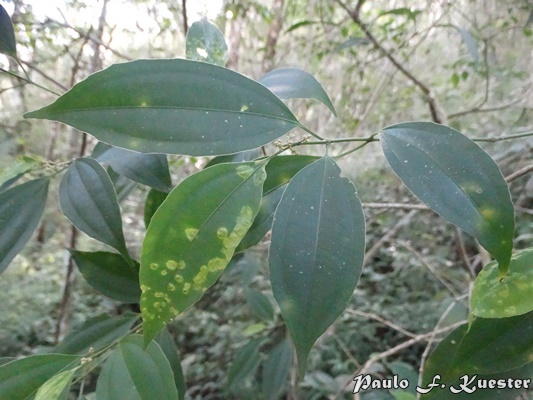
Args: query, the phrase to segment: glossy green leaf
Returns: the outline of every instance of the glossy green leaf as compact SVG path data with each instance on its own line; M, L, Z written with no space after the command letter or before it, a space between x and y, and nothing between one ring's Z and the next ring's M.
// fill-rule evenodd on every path
M286 185L295 174L303 168L318 159L318 157L312 156L293 156L277 156L270 160L266 167L267 177L263 186L263 192L264 192L259 211L251 227L237 248L235 252L241 252L258 244L271 228L272 226L275 211L278 205Z
M59 399L64 390L69 387L74 374L77 369L73 369L64 371L57 374L51 378L44 384L39 388L36 395L35 400L55 400Z
M259 353L259 349L262 343L263 339L254 339L239 349L233 361L228 373L227 388L230 393L239 393L240 389L246 384L246 381L253 378L261 361L261 357Z
M35 393L40 387L56 374L70 367L74 367L80 358L76 356L57 354L46 354L31 356L16 360L0 366L0 395L2 400L24 400Z
M13 26L10 18L8 14L2 5L0 5L0 53L2 53L16 58L16 43Z
M87 354L92 347L95 351L111 344L129 333L133 325L140 317L136 314L127 313L119 316L115 316L101 315L90 319L77 330L66 337L54 348L54 352L58 353L82 355Z
M246 300L248 305L255 316L263 320L268 321L272 320L274 316L274 309L270 301L267 296L260 292L253 290L248 290L246 294Z
M99 142L95 149L99 154L96 159L101 162L109 163L113 170L122 175L134 181L151 187L164 192L169 192L172 188L172 184L167 161L166 155L162 154L144 154L110 146L103 143Z
M169 363L159 346L154 342L150 342L146 349L143 349L143 340L141 335L131 335L121 341L105 363L97 383L96 395L97 399L116 400L152 400L156 398L168 400L178 400L178 394L174 381L174 377Z
M496 261L489 263L479 274L476 279L472 290L471 301L471 312L475 315L485 318L503 318L523 314L533 310L533 248L529 248L518 252L512 256L508 273L502 280L499 275L498 266Z
M135 266L130 266L121 255L115 253L105 252L84 252L71 249L70 252L79 270L87 282L95 289L102 294L112 299L126 303L139 303L141 292L139 282L139 267L138 263L134 262Z
M137 182L135 182L128 178L115 172L109 165L106 170L106 171L110 178L116 193L117 201L120 203L124 201L129 195L137 186Z
M145 202L144 213L144 219L145 227L148 228L150 222L153 216L156 211L166 198L168 195L168 193L162 192L155 189L151 189L148 194Z
M140 152L171 153L195 155L214 155L234 153L259 147L281 136L299 125L298 121L281 100L261 84L230 70L207 63L178 59L141 60L115 65L90 76L45 108L26 114L28 118L49 119L63 122L84 131L109 144Z
M315 99L327 106L336 117L337 115L336 111L328 95L322 86L313 75L300 69L292 68L280 68L269 72L262 77L259 81L280 98L284 99L299 98L304 98Z
M186 44L186 58L189 60L202 61L221 66L225 66L228 59L228 49L222 32L205 17L199 21L193 23L187 31Z
M276 400L280 398L289 382L289 376L292 363L293 354L291 346L288 340L284 340L271 350L263 367L262 376L262 391L266 400Z
M79 229L88 235L118 250L122 256L132 264L127 250L123 233L121 215L114 188L108 175L98 162L92 158L84 157L74 161L68 169L60 183L59 192L59 197L61 208L66 217Z
M381 141L386 158L394 171L412 192L423 202L442 217L476 238L493 256L499 263L501 274L505 273L509 265L513 243L514 229L514 210L507 185L496 163L480 148L472 141L457 131L445 126L427 122L414 122L390 126L381 133Z
M527 370L530 378L533 368L528 367L533 365L530 361L533 350L533 335L527 334L533 330L533 313L515 317L499 319L488 319L476 318L468 331L467 325L458 327L444 339L430 355L425 364L422 387L433 389L421 398L425 399L440 399L444 400L450 398L451 387L459 389L465 382L464 376L467 375L467 382L475 376L479 379L501 379L509 377L518 378ZM486 399L490 398L499 399L509 398L514 399L520 392L508 393L504 397L502 392L494 398L495 390L479 390L474 394L469 394L466 398L464 393L453 395L460 399ZM441 376L436 383L445 384L444 389L438 385L432 388L428 384L433 383L436 375ZM471 388L475 386L475 382L467 385Z
M214 284L233 256L235 249L250 227L259 209L263 183L266 177L264 164L242 163L238 164L219 164L201 171L187 178L171 192L152 218L144 240L141 257L140 281L142 290L141 307L144 323L144 331L146 342L150 341L166 323L200 299L207 288Z
M30 239L39 222L45 207L48 192L49 178L40 178L22 184L0 193L0 272L4 271L12 260Z
M165 328L156 336L155 340L161 348L170 365L173 372L175 385L178 391L178 398L181 400L185 399L186 385L181 363L176 345L174 340L167 329Z
M365 246L365 221L361 205L353 185L349 180L340 176L340 169L330 156L325 156L297 173L286 188L275 215L269 256L270 276L274 295L295 345L301 377L303 376L308 355L315 341L333 323L346 307L360 276Z
M308 165L318 160L320 158L315 156L292 155L287 156L276 156L269 161L266 168L267 178L264 183L263 190L264 194L267 194L279 187L284 185L290 181L294 175Z

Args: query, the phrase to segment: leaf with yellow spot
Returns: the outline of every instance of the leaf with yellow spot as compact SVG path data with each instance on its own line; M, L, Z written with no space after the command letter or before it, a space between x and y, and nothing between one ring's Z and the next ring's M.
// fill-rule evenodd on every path
M138 60L115 65L91 75L44 108L25 114L26 118L48 119L62 122L92 135L101 141L114 146L144 153L159 153L186 154L195 156L228 154L256 148L276 139L301 125L287 106L273 93L261 84L229 69L202 62L179 59L159 59L155 60Z
M507 273L512 252L514 231L514 208L507 185L496 163L478 145L461 133L449 127L427 122L409 122L388 127L381 133L381 141L384 153L392 169L410 190L423 202L440 216L476 238L479 242L499 263L499 269L502 276Z
M265 166L252 163L220 164L210 167L187 178L171 192L152 217L142 248L140 274L141 288L144 288L141 297L141 310L144 322L144 334L146 343L153 339L162 328L177 315L199 300L207 288L214 284L231 259L236 248L250 227L258 211L263 189L263 183L266 178Z
M450 397L449 387L459 388L464 376L492 379L502 379L508 377L517 378L522 375L523 369L527 365L531 366L531 358L533 354L533 337L530 333L533 329L533 312L509 318L475 318L469 327L465 324L457 328L446 337L440 343L429 356L425 364L422 381L422 387L428 387L436 375L440 375L439 382L447 383L445 388L439 385L421 398L425 400L444 400L453 398L482 400L491 399L498 400L515 399L521 392L517 391L511 393L502 393L494 389L480 390L473 394L462 393ZM529 368L525 377L531 377L531 369Z
M533 310L533 247L515 253L512 257L508 274L501 280L498 269L498 263L494 261L488 264L479 274L475 280L471 298L471 310L474 315L485 318L505 318L526 313Z

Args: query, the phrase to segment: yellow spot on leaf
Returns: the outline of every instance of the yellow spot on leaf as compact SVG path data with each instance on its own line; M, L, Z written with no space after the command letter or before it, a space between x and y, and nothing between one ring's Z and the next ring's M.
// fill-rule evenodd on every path
M222 227L217 230L217 235L219 239L223 240L228 237L228 232L227 228L223 227Z
M152 270L156 270L158 268L158 264L156 263L152 263L151 262L150 267Z
M223 247L222 252L228 262L230 261L235 249L238 245L252 224L253 220L253 212L251 207L247 206L243 206L238 217L236 219L236 223L234 228L228 237L223 242Z
M191 283L187 282L184 285L182 290L183 294L187 295L189 292L191 287Z
M485 220L490 220L494 218L497 212L495 209L490 208L486 207L487 208L482 208L480 211L482 215Z
M178 264L176 261L172 260L168 260L166 263L167 268L171 270L175 270L177 268Z
M162 277L163 276L167 275L167 271L166 270L162 270L161 273Z
M168 283L167 287L168 291L175 291L176 289L175 285L171 283Z
M174 278L177 283L182 283L184 280L183 276L179 274L176 274Z
M241 165L243 166L238 166L236 169L236 171L239 176L244 179L248 178L254 171L254 168L248 165Z
M186 236L189 241L193 241L196 236L198 233L198 229L192 228L186 228L185 231Z
M247 109L249 108L245 105L243 105L240 110L242 112L249 110Z
M161 292L156 292L155 295L156 298L161 298L165 297L165 294Z
M179 310L173 307L170 307L169 310L172 314L177 315L179 314Z
M151 288L143 284L141 284L140 287L142 292L146 292L150 290L151 290Z
M224 269L228 263L227 259L217 258L219 257L212 259L208 262L208 267L207 267L210 272L215 272Z
M262 186L266 178L266 171L263 169L261 169L255 173L254 178L254 185L257 186Z

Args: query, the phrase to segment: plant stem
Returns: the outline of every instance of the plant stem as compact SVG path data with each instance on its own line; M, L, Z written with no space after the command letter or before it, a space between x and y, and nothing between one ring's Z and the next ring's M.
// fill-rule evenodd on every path
M11 76L28 83L33 85L39 88L57 96L60 96L60 94L52 90L40 85L37 83L29 79L20 76L10 71L0 68L0 71L5 73Z

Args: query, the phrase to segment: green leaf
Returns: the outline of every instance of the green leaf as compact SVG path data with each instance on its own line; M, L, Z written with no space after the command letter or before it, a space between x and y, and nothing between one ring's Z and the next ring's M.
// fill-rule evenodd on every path
M246 295L246 300L248 305L252 311L254 315L263 320L268 321L272 320L274 316L274 309L270 301L267 296L260 292L253 290L247 290Z
M12 260L31 238L33 232L37 227L45 207L48 192L49 178L40 178L22 184L0 193L0 272L4 271Z
M315 341L333 323L346 307L360 276L365 246L365 223L362 208L353 185L348 179L340 177L340 169L328 155L297 172L286 189L275 214L269 258L270 276L274 295L295 345L301 377L303 377L308 355Z
M168 400L178 400L178 394L174 381L174 377L169 363L159 346L154 342L150 342L146 349L143 349L143 340L141 335L131 335L121 341L104 365L101 373L97 382L96 397L100 399L113 400L152 400L156 398Z
M450 382L465 374L477 373L482 374L492 374L511 370L529 363L533 350L533 335L529 334L533 329L533 312L509 318L493 319L475 318L468 330L466 325L459 327L446 338L429 357L426 366L429 376L433 370L442 375L442 380Z
M151 187L163 192L169 192L172 188L172 184L167 161L166 155L162 154L143 154L109 146L101 142L99 142L94 150L100 153L96 158L98 161L108 163L114 171L134 181Z
M235 249L250 227L258 211L262 192L262 186L266 176L263 164L257 165L253 163L219 164L201 171L187 178L171 192L155 213L148 228L142 248L140 278L142 292L141 299L141 310L143 315L145 340L149 342L166 323L200 299L207 288L214 284L233 256Z
M508 274L501 280L498 270L498 265L496 261L489 263L479 274L474 283L471 298L471 310L472 314L484 318L504 318L522 314L533 311L533 248L529 248L518 252L512 256Z
M529 359L533 353L533 335L528 334L533 328L533 313L520 316L500 319L488 319L476 318L469 329L465 324L456 329L445 338L430 355L425 365L423 376L423 387L428 387L436 375L440 375L439 382L446 385L446 389L438 386L422 397L424 399L450 399L449 387L459 388L465 376L469 379L477 375L477 379L498 379L508 377L516 378L525 366L533 366ZM488 399L492 389L476 391L476 399ZM515 391L513 396L504 397L514 399L520 393ZM464 392L460 399L466 399ZM529 368L529 378L533 368ZM503 397L490 397L497 399L503 399Z
M394 171L412 192L423 202L442 217L476 238L499 262L500 271L503 275L508 269L512 250L514 231L514 210L507 185L498 167L490 157L472 141L457 131L445 126L427 122L411 122L392 126L385 129L381 135L383 150L388 161Z
M16 58L16 42L14 33L14 29L10 18L8 14L2 5L0 5L0 53L2 53L10 56Z
M144 213L144 219L145 227L148 228L150 222L153 216L156 211L166 198L168 195L168 193L162 192L155 189L151 189L148 194L145 202Z
M64 339L54 348L54 352L68 354L84 355L88 353L90 349L97 350L109 345L128 334L134 323L138 320L139 316L135 314L128 313L123 315L111 317L107 315L101 315L88 320L79 330L70 334Z
M281 100L261 84L230 70L206 63L177 59L141 60L118 64L90 76L45 108L26 114L24 117L57 120L73 126L92 135L106 143L140 152L169 153L196 155L214 155L234 153L259 147L279 137L300 125L294 116Z
M250 379L252 379L260 364L261 360L259 349L262 343L263 339L254 339L239 349L231 366L228 373L227 388L230 393L238 393L241 388L246 385L246 382Z
M135 262L133 268L128 264L121 255L115 253L105 252L84 252L71 249L69 251L77 265L79 270L87 282L95 289L102 294L112 299L126 303L139 303L141 292L139 282L139 265Z
M259 211L252 225L247 233L236 249L236 253L241 252L258 244L265 236L270 229L271 229L274 218L275 211L277 207L285 189L285 185L277 188L273 191L263 196L261 202Z
M316 21L305 20L296 23L290 26L285 32L286 33L288 33L301 27L317 24L320 24L320 22Z
M110 178L116 193L117 201L120 203L125 200L132 191L137 187L137 183L126 177L117 173L109 165L106 170L106 171Z
M64 371L57 374L51 378L43 385L38 390L36 395L35 400L57 400L68 386L70 386L71 381L76 369L72 369L70 370Z
M263 186L263 196L259 211L252 225L246 235L237 248L235 252L241 252L256 245L267 233L271 229L276 209L287 184L294 175L303 168L318 159L318 157L312 156L296 156L277 156L270 160L266 168L267 178Z
M39 164L38 161L29 157L22 156L17 159L14 163L0 170L0 192L6 189L11 185L17 180L28 172L35 168Z
M228 59L228 49L222 32L213 24L206 19L208 18L204 18L199 21L193 23L187 31L186 44L186 58L190 60L202 61L221 66L225 66Z
M292 363L292 349L288 340L284 340L271 350L263 367L262 376L262 392L266 400L276 400L280 398L289 382L289 376Z
M261 155L261 151L258 149L254 149L232 154L219 156L215 157L208 162L205 166L205 168L218 164L223 163L239 162L250 161L257 159Z
M178 391L178 396L180 400L185 399L186 385L181 363L176 345L174 340L167 329L165 328L156 336L155 340L161 348L170 365L173 372L175 384Z
M336 111L328 95L322 86L313 75L305 71L294 68L284 68L271 71L264 75L259 81L268 88L281 99L304 98L315 99L327 106L336 117L337 115Z
M71 367L79 361L79 357L75 356L58 354L47 354L31 356L16 360L0 366L0 394L2 399L11 400L24 400L33 394L52 377L66 368Z
M92 158L84 157L74 161L68 169L60 183L59 192L59 197L61 208L66 217L79 229L88 235L116 249L132 265L132 261L127 250L123 233L120 210L112 183L108 175L98 162Z
M267 194L284 185L290 181L294 175L305 167L319 159L319 157L313 156L292 155L288 156L276 156L269 161L266 168L267 178L264 183L263 190L264 194Z

